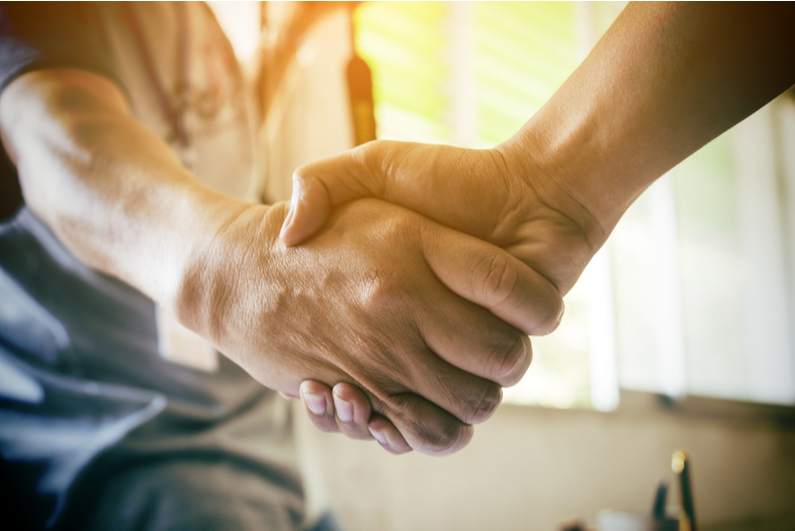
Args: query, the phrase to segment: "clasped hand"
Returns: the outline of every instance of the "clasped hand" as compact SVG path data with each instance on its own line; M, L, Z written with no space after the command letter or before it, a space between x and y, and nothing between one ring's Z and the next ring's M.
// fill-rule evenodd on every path
M337 208L322 229L302 246L286 247L277 238L287 212L287 205L251 206L234 215L197 255L176 307L185 310L180 318L194 329L200 330L264 385L288 394L298 394L301 381L306 378L329 384L344 383L355 387L368 405L367 415L345 432L356 438L369 438L370 406L379 419L400 431L401 439L395 443L395 452L413 449L430 454L442 455L462 448L472 437L472 425L488 419L501 400L501 386L515 384L530 366L531 353L527 335L552 329L558 321L561 305L559 292L546 279L500 248L438 224L404 208L371 198ZM322 415L334 410L330 400Z
M327 220L339 219L344 209L361 204L358 198L375 197L406 207L439 223L430 225L447 235L435 244L440 267L457 267L459 272L488 271L475 277L481 296L477 299L462 293L450 276L435 274L451 289L478 305L490 297L510 298L513 311L534 315L533 321L518 322L509 314L491 306L491 312L529 335L540 335L554 330L562 317L562 294L567 293L601 243L598 230L588 230L589 213L557 187L556 183L537 166L530 168L518 164L518 146L502 146L488 151L409 143L374 141L340 156L304 166L294 173L292 204L281 232L282 241L296 249L315 245L329 227ZM370 433L389 451L399 454L413 448L427 452L427 440L416 437L422 430L406 431L406 418L394 418L371 398L372 389L363 393L348 380L334 380L327 377L304 380L300 393L313 424L324 431L340 431L353 438L369 438ZM439 315L414 315L421 327L433 324L446 341L428 341L428 346L457 367L504 386L514 384L527 365L502 380L481 370L493 355L470 336L488 337L490 325L500 335L506 324L470 305L468 311L477 312L484 318L475 330L454 316L456 305L439 291L414 290L402 293L395 301L406 302L405 296L417 296L416 304L432 306ZM404 370L420 369L423 382L434 379L445 401L434 395L426 395L431 402L455 415L463 424L476 419L463 417L455 402L470 403L472 397L442 374L430 375L423 371L435 370L426 364L419 367L404 366ZM476 238L490 250L503 249L498 267L492 262L464 262L455 247L463 240L475 245ZM499 280L506 275L502 265L521 261L531 282L523 285ZM389 223L394 207L383 203L366 202L372 215ZM400 282L409 287L420 281L411 270L403 270ZM397 339L406 331L393 327L383 329ZM411 262L408 255L394 255L399 264ZM489 293L495 288L507 290L510 283L517 292ZM414 420L427 424L437 422L437 417ZM459 240L465 236L441 225L469 234L475 238ZM511 263L504 258L508 253L516 260ZM412 218L414 223L430 223ZM371 416L371 407L379 413ZM450 448L464 445L459 441Z

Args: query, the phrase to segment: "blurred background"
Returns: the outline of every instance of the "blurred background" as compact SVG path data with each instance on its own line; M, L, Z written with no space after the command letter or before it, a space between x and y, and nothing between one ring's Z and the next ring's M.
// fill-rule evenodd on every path
M706 529L795 529L795 163L795 100L787 93L705 147L657 182L633 205L566 300L566 315L558 332L534 341L534 363L523 381L505 392L505 403L492 420L478 427L472 444L459 454L441 460L419 455L391 457L375 446L317 432L301 420L299 424L311 500L316 508L334 506L345 528L357 530L550 529L573 516L594 523L599 510L649 511L657 479L670 476L670 455L679 447L691 452L697 517ZM326 15L296 46L276 87L264 85L270 102L259 139L263 170L257 193L267 201L289 199L289 175L299 164L336 154L354 145L345 69L354 49L372 70L374 111L378 138L490 147L512 136L583 60L624 7L625 3L537 2L366 2ZM210 3L252 76L276 60L263 51L295 7L286 2Z

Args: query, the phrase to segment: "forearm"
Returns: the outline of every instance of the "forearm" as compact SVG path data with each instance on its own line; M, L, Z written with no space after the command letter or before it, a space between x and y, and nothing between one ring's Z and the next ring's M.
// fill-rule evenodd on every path
M91 267L126 281L159 302L172 307L177 300L194 253L225 224L225 220L248 206L215 192L198 182L182 165L172 150L152 132L136 121L130 114L122 94L111 82L90 74L74 71L41 71L24 75L8 86L0 97L0 124L6 149L17 166L25 202L79 259Z
M554 207L570 213L581 226L589 227L591 240L600 245L632 202L656 179L712 139L736 124L795 83L795 10L791 4L647 3L629 5L578 69L516 136L498 148L529 170L544 173L539 194L548 198Z
M306 246L291 250L278 242L278 231L286 215L286 205L263 206L239 202L206 188L184 170L168 146L130 117L121 95L112 83L81 72L44 72L22 76L0 95L0 123L6 147L18 166L25 200L72 252L86 264L128 282L161 303L171 306L185 325L203 335L262 384L295 395L303 379L347 383L366 389L374 410L392 420L414 449L444 455L468 443L473 424L488 419L500 401L500 385L515 383L527 369L531 356L524 334L536 328L548 329L559 317L562 301L552 285L506 252L400 208L372 200L349 205L337 212L329 228Z

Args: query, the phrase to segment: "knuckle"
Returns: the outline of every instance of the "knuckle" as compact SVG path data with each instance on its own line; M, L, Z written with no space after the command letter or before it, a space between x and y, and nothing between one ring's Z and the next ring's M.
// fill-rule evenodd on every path
M454 416L447 414L441 416L435 415L423 415L418 403L419 398L411 394L392 395L389 400L389 407L409 425L407 434L411 434L416 441L413 446L415 450L432 455L446 455L454 452L466 445L471 437L471 427L461 422Z
M462 423L450 415L445 421L432 425L423 424L419 426L420 436L423 442L422 451L433 455L446 455L454 452L463 447L468 441L468 433L470 427Z
M485 369L486 373L496 382L504 386L510 386L516 384L524 374L529 366L529 355L526 341L522 335L516 334L511 337L506 337L494 346L488 356Z
M366 309L370 311L380 313L387 309L394 307L403 297L405 290L404 284L401 280L397 271L376 266L369 270L366 278L364 282L364 304Z
M398 417L405 419L412 425L412 429L416 430L417 419L418 417L416 409L415 397L409 393L397 393L389 395L385 399L385 403L389 410L393 412Z
M481 385L481 389L468 395L470 397L464 411L462 420L468 424L476 424L485 421L494 413L501 402L502 398L502 391L499 385L490 381L484 380Z
M419 291L425 280L423 276L417 275L418 269L411 261L414 254L405 253L401 256L394 254L394 260L387 260L376 263L371 263L366 271L363 286L364 299L366 308L376 311L391 309L394 311L402 307L403 303L417 300L422 295ZM415 233L413 223L397 220L384 228L389 234L382 235L381 242L398 252L408 246L402 244L410 238L409 234ZM402 260L398 266L398 259Z
M411 244L417 240L421 229L420 224L421 217L408 210L401 210L393 216L388 226L388 233L389 241L404 244Z
M391 254L405 253L407 250L417 248L423 227L422 222L423 218L414 212L394 206L387 208L379 208L377 215L374 219L373 227L370 231L370 244L386 250Z
M561 321L565 308L563 300L559 293L555 289L555 293L549 297L547 302L545 305L546 310L540 322L537 326L537 330L533 331L533 335L545 335L550 333L557 329Z
M435 453L444 454L450 453L460 448L466 432L466 427L458 422L451 419L442 429L434 431L428 439L429 446L429 450Z
M515 263L504 253L492 253L491 255L483 256L476 266L477 278L483 279L480 287L483 297L492 304L498 305L505 301L510 295L517 285L519 274Z

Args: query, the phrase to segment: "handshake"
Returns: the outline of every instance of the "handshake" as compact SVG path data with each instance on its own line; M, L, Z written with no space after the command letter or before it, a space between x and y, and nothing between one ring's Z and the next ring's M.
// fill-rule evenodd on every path
M489 419L501 401L502 387L517 384L533 359L529 336L549 333L557 327L563 315L563 298L605 238L585 207L541 169L519 164L519 149L509 143L488 151L376 140L337 157L304 166L295 172L292 205L252 206L236 215L208 248L197 286L185 307L214 309L186 320L209 336L259 381L288 397L301 398L314 425L325 431L340 431L353 439L375 439L391 453L414 451L443 456L463 448L473 436L473 425Z
M206 338L265 386L302 399L315 425L356 438L375 438L391 452L451 453L468 444L474 425L487 419L500 403L502 386L514 385L528 369L532 355L528 336L550 333L564 314L562 300L633 201L654 181L686 157L795 83L795 48L792 44L793 4L631 3L574 73L511 139L490 150L379 141L368 143L338 157L304 166L295 173L292 204L259 205L238 201L197 181L160 137L136 119L119 87L101 76L70 69L29 71L2 89L0 120L6 152L17 167L25 202L83 264L122 280L174 311L183 324Z
M529 367L532 355L528 337L555 330L563 314L563 299L631 203L654 181L686 157L795 83L792 61L791 27L795 12L791 5L630 4L575 72L513 138L492 149L482 150L382 141L368 143L338 157L304 166L295 173L292 204L212 206L210 236L193 249L172 304L182 322L211 340L263 384L302 401L316 426L360 439L376 438L388 451L445 454L461 449L472 438L472 425L486 420L500 403L502 386L514 385Z

